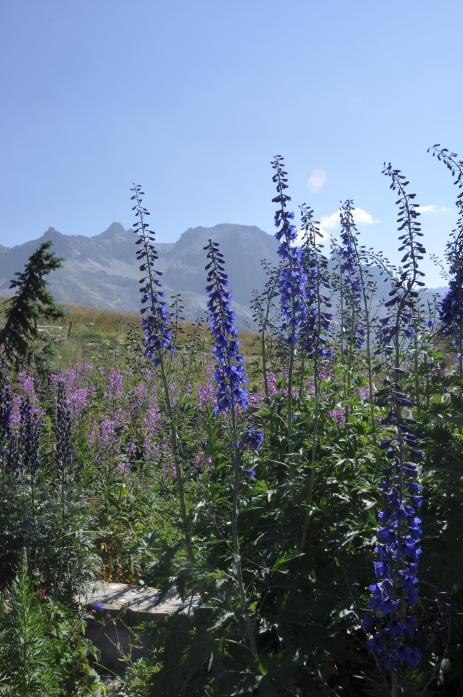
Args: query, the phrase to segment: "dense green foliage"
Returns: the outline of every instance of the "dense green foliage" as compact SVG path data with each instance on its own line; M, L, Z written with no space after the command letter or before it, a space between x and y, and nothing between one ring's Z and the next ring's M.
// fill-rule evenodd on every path
M85 628L81 619L71 616L68 610L48 599L43 589L38 589L29 576L26 556L23 555L18 574L11 587L4 592L0 600L0 694L11 697L58 697L68 695L78 696L95 694L99 681L88 663L94 651L84 636Z

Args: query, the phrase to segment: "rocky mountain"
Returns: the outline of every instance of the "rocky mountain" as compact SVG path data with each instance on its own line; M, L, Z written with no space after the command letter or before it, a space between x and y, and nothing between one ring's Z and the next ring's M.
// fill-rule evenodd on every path
M50 288L59 303L123 311L136 310L139 306L138 280L141 275L135 253L135 236L131 230L125 230L121 224L113 223L106 231L94 237L65 235L50 227L40 238L9 248L0 245L0 295L8 295L10 281L15 271L21 271L27 259L43 240L52 240L55 253L64 259L63 267L50 276ZM180 293L185 307L185 318L192 320L205 314L207 299L205 292L206 276L206 255L204 248L209 238L218 242L225 257L237 322L242 327L251 322L250 301L252 290L262 290L265 279L259 260L266 259L273 263L277 261L275 238L257 227L232 224L221 224L210 228L198 227L187 229L175 243L158 244L159 260L158 266L163 275L163 284L169 295ZM377 267L371 267L370 274L376 285L373 307L388 294L389 286L380 275ZM441 295L444 289L424 290L423 299L429 298L436 292Z
M131 230L126 230L118 223L113 223L106 231L94 237L65 235L50 227L40 238L10 248L0 247L0 295L8 294L10 281L15 271L21 271L27 259L43 240L51 240L56 254L64 259L63 267L50 276L50 288L58 302L121 311L137 309L139 305L138 280L140 273L135 254L135 238ZM181 293L185 307L185 318L194 319L205 313L207 299L205 293L206 273L204 269L206 258L204 248L209 238L218 241L225 256L236 315L241 326L250 320L249 302L252 290L263 288L264 276L259 261L264 258L276 262L276 244L274 238L257 227L222 223L211 228L198 227L187 229L176 243L158 244L159 268L163 274L163 283L169 294Z

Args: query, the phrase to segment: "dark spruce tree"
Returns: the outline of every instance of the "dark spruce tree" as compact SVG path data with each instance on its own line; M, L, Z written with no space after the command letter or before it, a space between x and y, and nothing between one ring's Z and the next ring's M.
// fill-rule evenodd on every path
M38 324L40 320L50 321L58 319L64 316L64 310L58 306L48 289L46 277L50 272L59 268L62 264L62 260L51 250L52 242L48 240L42 243L29 258L23 271L15 273L15 277L10 284L10 288L15 290L14 295L6 302L5 319L5 325L0 331L0 345L3 349L7 358L17 365L35 364L37 368L43 368L51 354L51 343L47 338L40 335Z

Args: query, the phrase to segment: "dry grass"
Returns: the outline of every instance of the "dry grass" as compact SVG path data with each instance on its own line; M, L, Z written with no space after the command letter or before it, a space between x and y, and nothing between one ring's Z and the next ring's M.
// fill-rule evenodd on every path
M103 364L112 363L117 364L124 350L128 332L131 326L140 327L140 316L138 312L128 313L122 313L90 308L65 305L66 316L55 324L49 332L58 337L57 341L58 353L56 368L68 367L79 361L88 361ZM191 323L182 322L177 344L181 345L190 340L194 330L201 346L200 351L209 356L211 349L211 339L208 326L204 325L199 329ZM242 350L249 363L257 361L260 348L258 335L250 331L242 331L240 335Z

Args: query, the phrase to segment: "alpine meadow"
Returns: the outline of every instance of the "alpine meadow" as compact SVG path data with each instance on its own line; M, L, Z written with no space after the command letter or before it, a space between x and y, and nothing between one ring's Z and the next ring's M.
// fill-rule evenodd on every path
M387 162L382 171L385 193L397 216L398 265L391 264L382 252L362 245L351 198L340 203L336 232L327 240L310 204L293 207L284 158L276 154L271 163L277 263L255 259L266 280L250 299L253 321L244 333L235 323L226 259L217 240L210 238L203 250L207 318L193 322L183 319L181 298L166 294L148 203L157 201L136 182L131 190L133 253L139 268L139 318L99 313L57 306L47 283L63 262L44 241L14 277L2 310L0 402L0 695L31 697L98 695L125 697L368 697L459 697L463 688L463 159L438 143L429 149L430 177L447 174L456 191L457 224L448 237L442 268L447 286L443 295L426 293L422 264L426 254L420 208L406 175ZM148 603L113 603L127 593Z

